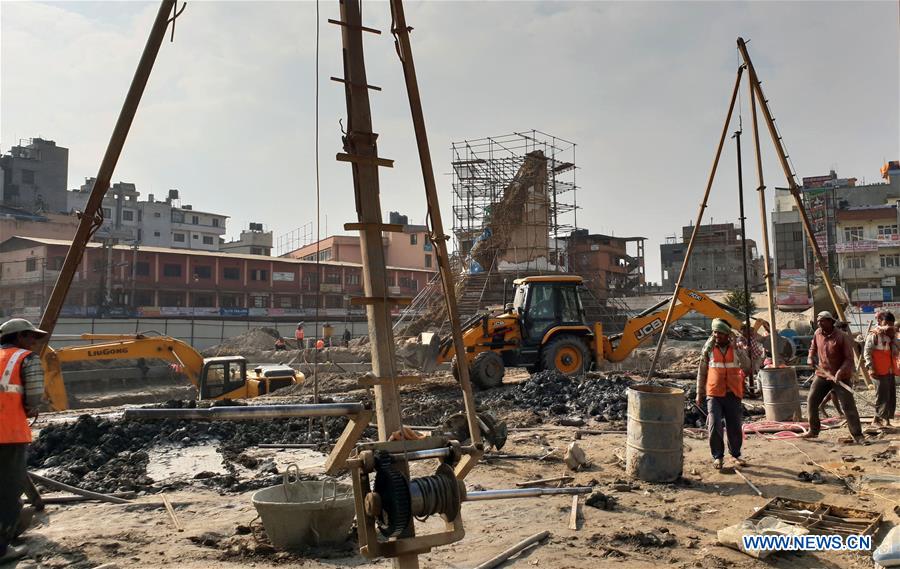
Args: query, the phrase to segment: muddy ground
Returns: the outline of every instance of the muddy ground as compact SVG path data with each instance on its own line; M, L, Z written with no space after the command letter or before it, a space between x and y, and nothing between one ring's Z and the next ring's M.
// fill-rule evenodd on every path
M308 421L208 425L167 421L152 427L120 421L121 408L96 409L93 418L78 418L79 411L42 416L34 426L45 433L38 437L30 468L104 491L131 490L138 494L131 505L89 503L49 506L25 541L33 553L17 567L91 567L112 562L121 567L269 567L299 565L306 567L389 566L385 560L370 562L357 555L353 543L326 551L278 552L269 545L250 500L256 488L277 483L288 464L296 463L307 477L320 477L326 445L313 449L268 449L255 447L258 443L323 442L320 426L308 440ZM716 544L715 531L741 521L765 503L735 473L712 471L707 440L685 437L684 476L675 484L626 483L623 463L625 436L619 433L582 437L579 442L593 464L574 475L574 485L590 485L615 499L612 511L584 507L580 530L567 529L572 498L561 496L463 504L466 538L421 556L422 567L449 568L473 567L518 540L546 529L552 536L543 544L524 553L503 567L654 567L665 564L683 568L766 567L872 567L871 556L847 553L783 554L763 562ZM507 421L513 429L503 452L547 459L493 459L480 463L465 481L470 489L510 488L525 480L565 475L561 458L567 445L576 439L576 428L559 425L578 417L592 430L624 431L624 424L613 397L628 381L624 372L613 372L605 393L592 382L568 385L546 378L535 381L522 372L513 370L504 387L477 394L481 405ZM868 509L886 516L879 537L899 520L894 507L900 505L900 482L866 482L866 475L900 475L897 432L872 433L866 446L847 446L837 441L848 433L844 427L825 432L819 441L777 441L749 435L743 451L751 464L742 471L769 497L777 496ZM461 408L458 388L446 374L402 389L404 422L413 425L432 425ZM368 396L352 375L323 375L319 379L323 396L337 400L360 400ZM308 401L311 381L285 395L262 398L255 403ZM173 502L184 531L178 532L162 507L161 492ZM857 398L863 415L871 415L872 391L860 391ZM797 479L799 471L822 472L826 483L814 484ZM413 476L432 474L433 462L414 463ZM852 492L833 474L812 461L846 478L860 492ZM599 414L590 410L607 393L611 399ZM554 407L580 391L585 399ZM327 430L333 438L341 425L330 424ZM434 528L432 519L419 530ZM748 411L760 404L751 400Z

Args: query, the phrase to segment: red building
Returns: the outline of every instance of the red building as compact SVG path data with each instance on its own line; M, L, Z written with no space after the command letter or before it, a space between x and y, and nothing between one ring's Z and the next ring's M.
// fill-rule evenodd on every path
M94 315L104 311L112 315L167 316L265 316L278 317L313 316L318 304L320 316L345 316L349 312L364 315L364 307L349 307L351 297L363 296L362 267L359 263L324 261L319 263L289 258L176 249L89 243L67 298L65 313L71 315ZM39 313L49 296L70 245L70 241L25 237L13 237L0 244L0 307L7 316ZM434 273L429 270L388 267L388 285L391 296L415 296Z

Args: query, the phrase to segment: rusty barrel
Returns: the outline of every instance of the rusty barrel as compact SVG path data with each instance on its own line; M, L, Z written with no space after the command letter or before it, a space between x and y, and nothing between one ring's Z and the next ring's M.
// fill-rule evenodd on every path
M783 367L781 368L768 368L760 370L757 375L762 391L766 419L770 421L792 421L801 419L801 403L798 383L795 369L791 367Z
M628 388L626 460L626 472L630 477L650 482L671 482L682 474L683 458L684 394L682 389L652 385L636 385Z

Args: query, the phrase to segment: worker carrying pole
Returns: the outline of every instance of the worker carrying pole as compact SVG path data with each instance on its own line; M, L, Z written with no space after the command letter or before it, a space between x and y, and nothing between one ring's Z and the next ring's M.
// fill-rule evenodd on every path
M743 437L742 426L742 399L744 395L744 380L740 372L749 373L750 363L746 352L735 342L733 329L726 321L717 318L712 321L712 335L703 348L697 375L697 388L696 405L702 410L706 408L710 450L713 460L713 467L717 470L722 469L724 456L723 423L727 438L729 452L738 465L745 466L741 454Z
M43 370L39 356L32 351L37 343L47 336L46 332L37 328L29 321L19 318L14 318L0 325L0 403L0 486L0 565L24 556L27 552L25 548L12 546L10 542L26 529L34 510L23 508L20 498L27 483L26 450L32 439L31 429L27 419L37 415L44 389Z

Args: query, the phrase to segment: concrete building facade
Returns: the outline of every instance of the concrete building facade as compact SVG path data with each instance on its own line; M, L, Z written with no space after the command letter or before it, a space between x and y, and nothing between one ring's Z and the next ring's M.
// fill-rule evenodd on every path
M726 224L709 224L700 227L682 285L688 288L703 290L726 290L743 289L743 279L742 242L740 228L730 222ZM693 230L693 226L684 226L682 230L681 241L670 237L670 241L660 246L663 290L673 291L684 260L688 242ZM758 255L755 240L747 239L747 269L749 285L752 291L764 284L762 272L762 258Z
M221 241L220 243L219 250L224 252L271 256L273 244L273 233L270 231L264 231L262 223L250 223L248 230L242 230L239 239L227 242Z
M13 146L8 154L0 155L0 205L13 208L19 208L31 213L64 213L68 210L66 198L68 167L68 149L57 145L54 141L34 137L26 143Z
M427 227L420 225L403 225L403 232L383 232L383 241L386 262L388 266L407 267L429 271L436 271L437 267L432 245L427 236ZM283 257L315 261L317 253L320 261L330 261L362 263L359 236L330 236L316 243L309 244L288 253Z
M838 210L836 224L838 239L835 248L839 268L840 280L853 302L892 302L895 298L900 299L900 289L897 285L897 279L900 275L900 220L896 203L892 205L852 207Z
M604 300L613 297L631 296L640 293L645 282L644 247L645 237L617 237L599 234L589 234L588 229L572 231L565 241L567 254L569 271L583 277L586 284L597 299Z
M108 246L98 243L89 243L66 302L65 315L138 315L144 317L182 316L203 317L261 316L293 318L314 316L317 306L321 317L364 317L364 307L350 306L350 298L363 295L360 263L328 261L316 262L290 258L154 247ZM66 240L14 237L0 244L0 307L6 316L38 313L49 295L71 242ZM415 296L433 275L433 271L388 266L388 289L391 296Z

